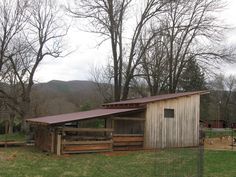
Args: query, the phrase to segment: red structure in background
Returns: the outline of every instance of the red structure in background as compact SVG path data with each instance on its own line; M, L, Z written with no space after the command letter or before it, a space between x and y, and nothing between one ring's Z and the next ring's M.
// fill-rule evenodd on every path
M205 123L205 127L210 128L226 128L227 126L227 124L225 120L207 120ZM235 129L236 127L236 122L235 124Z
M231 124L231 128L236 129L236 122L235 122Z

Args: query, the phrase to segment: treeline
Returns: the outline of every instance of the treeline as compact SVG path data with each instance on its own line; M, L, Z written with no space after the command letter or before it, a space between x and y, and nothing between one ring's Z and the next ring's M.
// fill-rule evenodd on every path
M33 88L31 94L30 117L36 117L61 114L80 111L84 111L100 107L105 101L97 87L97 83L90 81L51 81L47 83L36 84ZM212 80L206 82L204 75L200 74L199 77L189 77L192 79L184 79L183 86L184 90L180 91L209 90L210 94L202 96L201 101L201 120L225 120L228 126L236 122L236 80L234 76L227 77L220 75L215 76ZM0 120L0 132L4 133L5 121L7 119L9 123L9 128L8 132L11 133L14 127L20 129L21 118L16 115L5 115L5 117ZM143 84L142 89L137 90L136 87L132 87L130 96L135 97L149 96L148 86ZM112 87L112 85L104 84L104 87ZM190 72L188 76L192 76Z
M52 81L45 83L35 84L32 89L31 96L31 100L29 113L29 117L32 118L36 117L54 115L89 110L95 108L100 107L103 102L103 99L99 93L96 89L95 84L91 81ZM0 131L2 134L5 130L5 122L7 121L9 127L8 132L12 133L14 127L18 127L20 130L21 121L21 117L17 114L13 114L13 111L9 116L9 113L2 110L1 114L0 125Z
M208 82L208 86L207 86L210 91L210 94L203 97L203 103L201 108L202 110L202 114L201 116L202 120L222 120L226 121L228 127L230 127L232 123L236 123L236 77L231 75L232 76L225 76L222 74L218 75L216 75L213 79Z

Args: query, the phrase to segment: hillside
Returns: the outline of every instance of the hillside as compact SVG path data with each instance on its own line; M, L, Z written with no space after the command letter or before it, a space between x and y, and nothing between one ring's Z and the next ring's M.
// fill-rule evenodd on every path
M45 91L53 92L56 91L62 93L79 92L86 92L96 91L95 85L94 82L90 81L81 81L77 80L73 81L66 81L52 80L52 81L45 83L40 83L35 85L35 88L38 89Z
M89 109L93 108L98 107L103 103L103 99L97 91L95 83L91 81L63 81L53 80L49 82L36 84L35 85L32 92L31 116L36 117L46 115L52 115L56 114L72 112Z

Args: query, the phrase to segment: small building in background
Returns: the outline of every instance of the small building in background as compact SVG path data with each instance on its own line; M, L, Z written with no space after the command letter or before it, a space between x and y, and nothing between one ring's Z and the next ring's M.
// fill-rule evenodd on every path
M154 96L104 104L102 108L89 111L43 117L28 119L28 123L33 127L35 134L35 145L41 149L46 151L50 151L58 154L73 153L95 152L119 150L146 149L173 147L191 147L199 145L199 137L200 95L208 93L205 91L196 91L181 93L169 94Z
M218 120L206 120L205 123L205 127L208 128L226 128L227 126L227 122L224 120L220 120L222 119Z
M231 128L236 129L236 122L234 122L231 124Z

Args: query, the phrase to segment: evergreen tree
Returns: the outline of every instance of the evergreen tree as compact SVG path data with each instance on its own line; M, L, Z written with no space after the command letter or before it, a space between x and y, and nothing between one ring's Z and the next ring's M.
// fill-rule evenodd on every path
M187 64L182 75L181 76L179 85L179 89L183 91L191 91L204 90L206 89L206 85L205 78L204 74L199 66L195 60L190 60Z
M206 90L206 85L205 78L204 74L199 66L195 60L190 60L187 64L182 75L181 76L179 85L179 89L182 91L193 91ZM203 95L205 96L201 98L201 108L200 118L201 120L205 120L208 119L209 115L209 114L208 110L210 98L209 100L209 95Z

